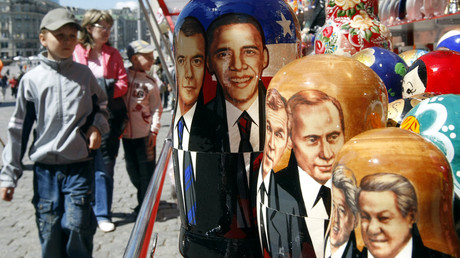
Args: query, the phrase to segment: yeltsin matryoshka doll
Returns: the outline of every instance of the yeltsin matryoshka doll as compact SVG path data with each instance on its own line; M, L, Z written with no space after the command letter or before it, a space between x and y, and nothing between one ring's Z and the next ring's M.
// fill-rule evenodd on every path
M330 243L332 256L343 257L459 257L458 241L454 228L452 204L453 192L453 183L449 162L439 148L418 134L399 128L394 127L369 130L358 135L348 141L338 153L332 176L332 206L333 212L328 243Z

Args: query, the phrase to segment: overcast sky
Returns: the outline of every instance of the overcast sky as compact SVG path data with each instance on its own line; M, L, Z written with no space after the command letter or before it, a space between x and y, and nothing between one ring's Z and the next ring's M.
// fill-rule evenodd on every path
M106 10L114 8L119 9L123 8L124 7L129 7L133 8L138 6L138 1L123 1L103 0L59 0L60 4L64 6L78 7L80 8L89 9L93 8L95 9Z

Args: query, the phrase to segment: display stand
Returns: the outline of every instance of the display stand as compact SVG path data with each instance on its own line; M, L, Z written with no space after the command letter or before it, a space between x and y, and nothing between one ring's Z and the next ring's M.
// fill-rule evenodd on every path
M460 26L460 12L457 13L420 19L415 21L402 21L397 24L389 26L391 32L393 37L393 46L413 46L417 48L425 47L425 46L429 48L429 50L433 50L433 46L442 35L446 32L457 26Z

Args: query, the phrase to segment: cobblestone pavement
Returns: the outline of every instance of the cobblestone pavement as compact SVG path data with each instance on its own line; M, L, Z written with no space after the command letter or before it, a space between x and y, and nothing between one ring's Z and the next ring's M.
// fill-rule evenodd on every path
M13 202L0 201L0 257L41 257L41 250L37 229L35 222L34 209L31 203L33 193L32 186L32 162L25 157L24 162L26 168L15 192ZM98 229L94 238L94 245L93 256L97 258L102 257L123 257L124 252L136 219L132 209L137 205L135 188L131 183L125 168L123 148L121 146L115 169L113 205L112 209L113 215L113 221L116 225L116 231L105 233ZM172 195L173 182L172 173L167 173L161 197L161 203L153 231L158 233L158 241L155 256L160 258L181 257L178 248L178 239L180 223L176 202ZM0 97L0 138L6 145L7 139L7 126L15 104L9 89L5 101ZM157 141L157 156L159 156L165 138L168 132L172 115L171 111L165 110L162 117L162 126ZM0 142L0 150L3 151L3 147ZM0 166L4 164L0 161Z

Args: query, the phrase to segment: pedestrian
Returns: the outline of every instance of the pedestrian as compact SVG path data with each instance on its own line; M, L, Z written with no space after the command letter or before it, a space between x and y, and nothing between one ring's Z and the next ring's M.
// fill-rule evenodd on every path
M138 40L130 43L127 48L127 54L132 66L128 68L128 82L129 80L128 92L124 97L127 104L128 114L128 122L122 139L125 155L126 167L130 180L137 190L137 194L138 206L133 210L137 213L145 195L151 178L155 169L156 145L156 139L161 125L160 120L162 113L162 104L159 89L158 81L145 73L150 70L154 60L153 55L154 47L143 40Z
M6 74L4 74L1 78L0 83L1 89L3 100L7 99L6 98L6 91L9 85L8 80L8 78Z
M96 79L86 66L73 62L72 54L77 42L77 33L81 28L74 16L62 7L47 13L41 21L39 39L46 50L39 55L40 65L25 74L19 85L17 102L8 127L8 142L3 151L3 168L0 174L0 192L3 200L11 201L19 179L23 172L21 161L23 156L22 149L26 147L30 131L34 128L34 140L29 151L30 160L34 161L33 196L32 202L35 208L36 221L42 250L42 257L92 257L93 239L96 228L96 224L90 203L92 196L91 188L94 180L94 171L90 159L90 152L99 148L102 134L106 133L109 129L107 120L108 114L106 110L107 99L106 95L99 86Z
M9 83L11 90L11 95L15 98L17 98L17 91L18 81L14 75L9 81Z
M94 160L95 170L95 196L93 207L98 223L99 228L106 233L115 230L111 212L113 195L113 181L115 164L120 144L120 140L127 118L125 105L122 96L126 94L128 86L126 70L124 66L123 60L118 50L110 46L109 40L111 28L113 24L113 17L106 11L92 9L85 12L82 23L83 30L80 34L79 42L74 53L74 60L82 64L88 65L102 87L106 91L108 98L108 105L110 132L102 136L102 144L100 150L96 151Z

